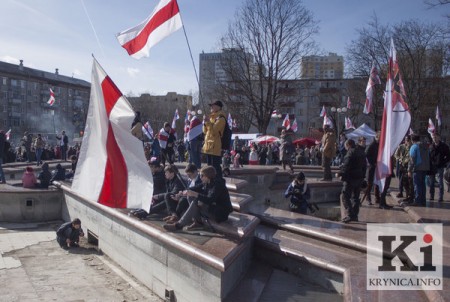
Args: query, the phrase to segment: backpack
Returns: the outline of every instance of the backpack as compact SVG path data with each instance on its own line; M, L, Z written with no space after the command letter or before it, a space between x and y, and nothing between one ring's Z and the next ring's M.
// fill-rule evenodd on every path
M231 146L231 143L232 131L229 126L227 120L224 116L219 116L222 118L224 118L225 122L225 124L223 134L221 134L221 140L222 150L230 150Z

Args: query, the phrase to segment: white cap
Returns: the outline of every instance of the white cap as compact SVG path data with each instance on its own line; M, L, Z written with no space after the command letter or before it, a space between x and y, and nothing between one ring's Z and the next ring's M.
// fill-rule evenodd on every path
M202 110L199 109L197 112L198 115L202 115L203 111L202 113Z
M191 113L192 116L195 116L196 114L195 110L192 110Z

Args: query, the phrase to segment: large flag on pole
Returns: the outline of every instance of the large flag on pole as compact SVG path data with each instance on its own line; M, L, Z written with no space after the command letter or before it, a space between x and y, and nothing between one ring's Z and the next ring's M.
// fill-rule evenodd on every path
M431 118L429 118L428 125L428 130L427 128L428 133L432 134L435 133L436 129L434 124Z
M364 114L368 114L372 111L373 107L373 91L376 84L381 84L381 81L379 77L377 67L376 69L375 63L373 63L368 83L366 89L366 98L365 105L363 111Z
M296 133L298 130L298 125L296 119L295 117L291 127L292 131Z
M116 35L117 39L124 49L125 48L129 55L137 59L144 57L149 57L149 49L168 36L182 27L182 22L178 5L176 0L161 0L155 8L150 16L140 24L134 27L121 32Z
M132 135L130 127L135 117L135 113L127 100L94 58L92 71L91 86L91 93L86 125L82 142L78 164L72 185L72 190L86 199L114 208L141 208L149 211L151 197L153 193L153 181L151 172L147 163L141 142Z
M153 140L154 133L152 128L149 122L147 121L142 127L142 132L151 140Z
M441 118L441 114L439 110L439 108L437 105L436 112L436 117L435 117L437 121L437 125L440 127L442 123Z
M347 130L351 129L355 129L354 125L352 123L351 119L347 117L345 117L345 129Z
M324 117L323 126L324 129L326 125L330 126L332 129L333 127L333 125L331 119L328 117L327 116L326 111L323 117Z
M289 116L288 112L285 116L284 121L283 119L282 126L287 130L291 129L290 128L290 123Z
M319 116L322 117L324 117L326 114L326 110L324 104L323 106Z
M404 88L400 73L393 40L391 40L389 64L385 95L380 138L375 176L375 181L380 185L380 191L383 191L386 178L392 174L392 169L391 156L399 145L410 128L411 117L408 106L405 101L406 97Z
M10 140L11 131L11 127L5 134L7 142L8 141Z
M48 105L49 103L50 107L51 105L52 107L55 102L55 98L53 90L50 88L49 87L50 92L50 96L47 102Z

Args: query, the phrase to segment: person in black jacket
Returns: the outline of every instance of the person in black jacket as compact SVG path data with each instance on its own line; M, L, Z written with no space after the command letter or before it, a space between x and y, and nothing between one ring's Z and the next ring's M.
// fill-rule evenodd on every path
M347 151L340 169L339 175L343 183L342 196L343 194L343 200L346 216L341 220L345 223L352 221L358 221L359 208L360 204L359 196L360 196L361 185L363 181L366 161L364 152L360 148L356 148L356 144L352 139L348 139L345 143L345 147Z
M167 165L164 170L166 181L166 189L165 193L161 193L156 195L153 195L152 200L152 204L150 210L153 213L157 213L163 211L165 208L170 216L165 217L164 220L171 219L176 215L176 210L180 197L181 197L179 193L184 190L184 186L180 179L176 176L177 168L173 165Z
M40 182L37 186L44 189L48 189L50 182L52 176L50 171L49 170L49 164L44 162L41 167L42 169L42 170L38 175L38 179Z
M61 225L56 232L57 236L57 241L62 248L77 247L79 246L80 237L84 237L84 233L81 227L81 223L80 219L76 218L72 222L68 222Z
M434 133L432 136L433 143L430 146L430 155L431 167L429 175L430 183L430 187L429 192L430 196L430 200L434 200L435 186L435 179L437 173L438 177L439 195L438 202L442 202L444 193L444 170L446 166L450 160L450 149L448 145L441 141L439 133Z
M202 182L201 184L194 186L183 192L183 195L186 196L196 198L191 203L187 210L178 222L174 223L165 224L164 228L169 231L174 231L182 229L186 225L190 224L187 228L188 231L203 226L202 217L206 219L213 219L219 223L227 220L229 215L233 210L230 199L229 193L225 183L224 179L220 177L216 177L216 171L214 167L210 166L201 168L200 175Z
M373 187L374 187L376 203L380 203L380 194L379 189L377 185L374 186L374 181L375 172L377 163L378 150L379 146L379 141L381 133L382 132L378 131L373 142L367 146L365 153L366 153L366 158L369 165L367 180L368 185L367 186L365 196L366 194L369 205L372 205L371 198L371 191Z
M63 168L61 164L58 163L56 166L56 171L55 169L52 173L52 176L50 180L50 182L57 181L64 181L65 179L66 171L65 173L65 168Z

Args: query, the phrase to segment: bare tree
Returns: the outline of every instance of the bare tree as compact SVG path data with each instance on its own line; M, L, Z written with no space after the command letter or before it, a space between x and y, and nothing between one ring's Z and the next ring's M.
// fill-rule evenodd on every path
M381 25L375 15L367 27L359 30L359 37L348 46L347 54L348 69L353 76L362 76L368 79L371 63L374 61L380 71L381 84L376 87L374 98L374 121L380 120L383 102L382 93L386 81L389 44L390 37L394 39L400 68L407 96L407 102L411 108L413 127L417 127L426 114L431 117L436 105L444 101L444 96L440 94L443 90L439 88L444 75L448 74L449 66L450 46L448 37L444 27L438 24L428 23L422 23L416 20L407 21L391 26Z
M315 44L311 38L318 31L317 24L312 15L298 0L247 0L243 6L237 11L235 21L229 25L227 33L221 38L221 47L228 52L221 64L227 78L220 86L222 94L226 95L229 101L240 108L238 113L242 113L248 123L256 126L259 132L265 133L270 120L272 111L276 108L280 95L278 91L279 80L292 78L299 67L299 62L301 57L312 53L315 48Z

